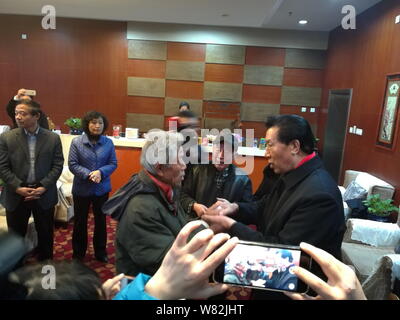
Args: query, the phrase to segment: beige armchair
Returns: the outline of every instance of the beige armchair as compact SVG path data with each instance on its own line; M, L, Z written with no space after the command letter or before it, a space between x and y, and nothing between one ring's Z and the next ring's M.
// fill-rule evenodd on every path
M395 277L400 279L400 255L395 253L395 248L400 242L400 216L397 223L386 223L360 219L349 219L347 222L347 228L342 245L342 257L345 264L354 266L357 275L362 285L367 298L377 300L387 299L393 287Z
M368 173L360 171L350 170L346 170L344 180L343 186L339 186L339 188L343 197L347 187L351 184L351 182L355 181L362 187L367 191L367 196L376 194L380 194L382 199L392 199L395 191L394 187L385 181L378 178ZM344 212L346 220L350 217L351 211L346 202L343 202L344 208Z
M67 223L74 215L73 206L72 187L74 175L69 170L68 166L64 166L62 173L57 183L58 195L59 201L55 208L55 220L59 222Z

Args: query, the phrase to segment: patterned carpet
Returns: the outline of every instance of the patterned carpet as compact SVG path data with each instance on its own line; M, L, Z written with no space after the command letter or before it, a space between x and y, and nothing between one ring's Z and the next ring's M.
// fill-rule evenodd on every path
M107 251L109 262L106 264L95 260L92 241L94 228L93 214L89 214L88 231L88 248L85 259L83 261L87 266L96 271L102 280L104 281L115 276L115 254L114 241L117 222L107 216ZM55 229L54 238L54 260L59 261L68 260L72 260L72 241L73 221L70 221L66 227L59 227ZM250 290L238 287L232 287L227 291L226 299L231 300L247 300L249 297ZM26 262L30 263L34 263L36 259L32 257Z

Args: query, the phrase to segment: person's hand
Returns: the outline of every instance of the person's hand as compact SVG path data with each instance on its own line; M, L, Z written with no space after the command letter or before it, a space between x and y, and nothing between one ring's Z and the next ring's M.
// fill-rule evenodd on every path
M206 213L207 209L207 207L203 205L198 203L194 203L192 208L196 213L198 217L200 217Z
M19 100L24 96L26 95L26 89L22 88L18 90L17 95L17 99Z
M231 203L227 200L222 198L217 198L217 202L215 203L209 208L208 209L206 213L208 215L233 215L238 212L238 205L235 203Z
M103 283L102 287L105 297L103 297L107 300L111 300L121 289L121 280L126 276L122 273L118 275L110 279L109 279Z
M34 191L30 192L29 196L25 197L24 200L25 201L30 201L40 199L41 195L45 192L46 192L46 188L42 187L39 187L34 189L32 190Z
M183 298L198 299L205 298L222 293L229 287L225 284L209 284L209 277L219 264L223 262L226 256L231 252L238 242L237 238L229 239L229 234L220 234L216 235L209 229L202 230L198 233L187 243L190 233L202 225L200 219L189 223L184 226L178 235L171 248L166 255L160 267L156 273L148 282L145 287L145 291L150 295L158 299L179 299Z
M328 253L307 243L301 243L300 245L301 249L310 255L320 266L325 274L328 278L328 282L325 282L310 272L300 267L294 267L293 271L300 279L311 287L318 295L317 297L311 297L306 294L293 293L285 292L286 295L295 300L366 300L365 295L354 271L348 266L338 260Z
M25 202L28 201L36 200L40 198L40 195L38 195L35 193L36 189L27 187L18 187L15 192L23 197Z
M208 214L201 216L201 219L208 223L210 228L215 233L227 232L232 226L236 221L230 217L217 215L206 215Z
M31 196L31 195L35 190L34 188L24 187L21 187L17 188L15 192L23 197L27 197Z
M89 180L90 180L95 183L100 183L101 181L101 174L100 170L96 170L89 173Z

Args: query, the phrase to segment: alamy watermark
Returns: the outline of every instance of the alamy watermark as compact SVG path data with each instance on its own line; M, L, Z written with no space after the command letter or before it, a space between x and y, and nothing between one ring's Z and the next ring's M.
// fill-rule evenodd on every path
M45 275L46 276L43 276L41 283L43 289L48 290L55 290L56 288L56 271L54 266L52 265L44 265L42 268L42 269L41 273Z
M45 15L42 19L42 20L41 24L43 29L48 30L50 29L55 30L56 28L56 10L54 6L52 5L46 5L42 7L41 13Z
M341 12L342 14L346 14L342 19L342 20L341 24L343 29L346 30L352 29L352 30L356 29L356 10L354 6L350 5L346 5L342 7L342 11Z

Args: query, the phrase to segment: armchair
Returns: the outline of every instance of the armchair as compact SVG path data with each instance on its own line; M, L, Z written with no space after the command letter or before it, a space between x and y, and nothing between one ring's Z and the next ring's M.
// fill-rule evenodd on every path
M350 170L346 170L344 180L343 186L338 186L343 196L346 190L350 183L354 181L363 188L367 191L367 196L375 194L380 194L382 199L392 199L395 191L394 187L388 183L368 173L360 171ZM345 214L346 221L350 216L351 210L348 206L346 202L343 203L344 206Z
M396 223L386 223L360 219L349 219L347 222L347 228L342 245L342 252L343 262L353 266L365 292L368 299L378 300L387 299L393 287L395 278L400 279L400 255L395 253L395 248L400 242L400 215Z

